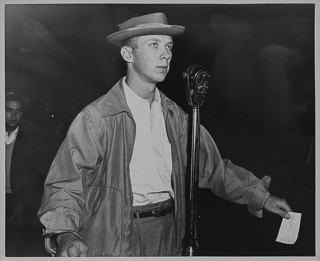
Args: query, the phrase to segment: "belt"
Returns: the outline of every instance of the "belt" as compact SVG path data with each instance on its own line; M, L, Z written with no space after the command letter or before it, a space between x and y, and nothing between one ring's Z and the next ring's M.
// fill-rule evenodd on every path
M133 218L138 218L155 217L161 217L173 212L174 207L172 205L168 207L163 209L153 209L152 211L146 212L134 212L133 214Z

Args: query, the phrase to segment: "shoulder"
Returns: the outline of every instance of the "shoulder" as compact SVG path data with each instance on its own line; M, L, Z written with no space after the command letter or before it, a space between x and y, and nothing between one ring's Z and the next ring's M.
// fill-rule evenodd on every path
M107 109L108 106L109 108L110 101L115 101L119 99L119 97L114 93L118 93L120 88L119 87L119 82L117 82L113 87L109 89L109 91L105 94L101 96L83 108L76 118L83 117L87 117L97 122L103 121L103 116L105 113Z
M83 108L81 112L80 113L94 114L101 115L105 104L107 100L108 93L106 93L95 100Z

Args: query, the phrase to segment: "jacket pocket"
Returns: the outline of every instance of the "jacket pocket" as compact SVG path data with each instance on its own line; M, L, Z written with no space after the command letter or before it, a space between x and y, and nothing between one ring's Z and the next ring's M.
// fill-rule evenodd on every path
M118 189L110 187L92 186L96 193L100 195L99 197L95 198L96 202L92 207L91 216L88 218L83 230L80 232L89 249L88 256L120 256L122 237L122 193Z

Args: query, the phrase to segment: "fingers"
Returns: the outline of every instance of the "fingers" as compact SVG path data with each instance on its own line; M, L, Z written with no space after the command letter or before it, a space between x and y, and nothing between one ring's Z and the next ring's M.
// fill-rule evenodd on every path
M78 245L74 245L70 246L65 250L60 253L60 256L63 257L87 257L87 255L88 249L86 245L82 244Z
M23 224L23 216L16 212L15 211L10 219L10 221L15 220L13 219L17 218L18 226L19 227L21 227Z
M265 203L265 206L263 207L267 208L265 209L273 213L277 214L286 219L290 219L290 214L287 212L292 212L292 211L289 205L286 201L285 199L278 198L274 196L270 196Z
M289 205L286 201L285 199L279 199L278 203L277 201L278 209L276 209L276 210L280 216L286 219L290 219L291 216L290 215L288 212L292 212L292 211Z
M71 247L67 249L68 255L70 257L79 257L80 255L80 249L76 246L71 246Z
M286 201L284 198L280 207L288 212L292 212L292 210L289 205Z
M15 218L16 214L15 212L14 212L10 220L13 220Z
M88 248L85 244L81 244L80 247L80 257L87 257L88 249Z
M61 250L62 251L58 251L58 256L65 257L86 257L88 252L88 248L84 242L80 239L74 235L69 233L65 233L67 234L62 234L62 237L60 237L58 242L58 248L60 244Z
M66 249L62 251L61 250L60 256L63 257L79 257L80 255L80 251L77 246L71 245L73 246L70 246Z

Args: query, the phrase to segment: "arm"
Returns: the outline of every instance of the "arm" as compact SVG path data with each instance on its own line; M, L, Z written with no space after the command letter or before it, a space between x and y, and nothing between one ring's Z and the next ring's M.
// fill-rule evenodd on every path
M57 234L66 233L56 242L63 244L67 242L72 248L80 245L77 242L69 244L70 238L77 240L81 240L80 231L83 226L86 193L88 186L87 182L95 178L98 172L100 153L102 149L97 136L97 129L94 125L92 120L88 114L81 112L76 118L72 124L65 139L58 152L52 164L44 185L44 191L42 203L37 215L44 226L44 236L48 238L53 235ZM58 255L63 254L58 251L65 251L67 246L57 245ZM76 237L68 237L68 240L62 240L65 236L71 233ZM52 248L47 246L47 250Z
M270 195L268 191L271 180L271 177L266 176L260 180L252 173L240 167L235 165L229 160L222 159L215 143L210 134L201 126L199 175L199 186L203 188L208 188L212 190L214 194L229 201L240 204L246 204L250 213L258 217L262 217L262 209L263 207L270 212L278 214L283 217L290 218L287 214L287 211L291 211L289 205L282 199Z

